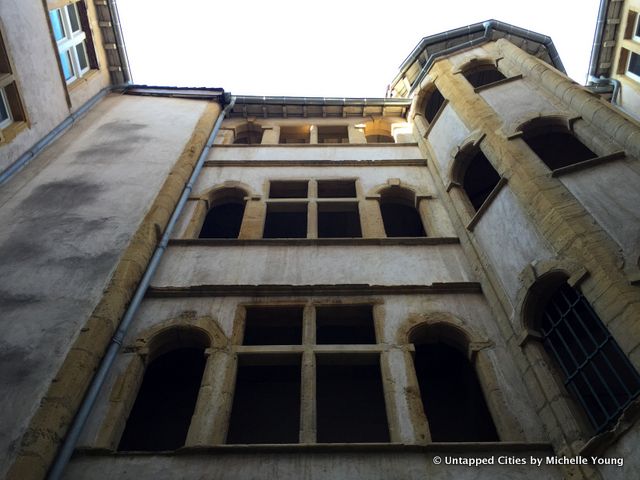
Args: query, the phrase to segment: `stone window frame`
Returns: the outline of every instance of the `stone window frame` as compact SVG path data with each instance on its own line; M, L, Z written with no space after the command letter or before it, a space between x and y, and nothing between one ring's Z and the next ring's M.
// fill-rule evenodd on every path
M383 302L375 298L358 299L281 301L246 302L238 303L233 330L230 340L230 353L234 360L232 366L230 390L224 415L219 418L219 430L224 433L221 444L226 444L226 436L229 426L238 365L238 356L251 355L253 360L262 355L267 359L276 355L284 356L293 354L301 356L301 366L300 431L298 444L325 445L317 442L316 431L316 375L317 355L338 357L345 363L356 361L358 357L377 357L380 369L390 443L401 443L398 434L398 427L395 422L395 402L391 395L388 368L384 360L384 355L388 350L388 346L382 341ZM316 324L316 307L333 307L346 306L371 306L376 344L331 345L317 344L315 340ZM302 340L300 345L242 345L247 307L301 307L303 311Z
M450 165L448 177L451 179L446 188L463 223L469 231L473 231L475 226L490 207L493 201L507 184L508 180L507 176L496 168L495 163L491 161L491 157L482 147L482 142L486 134L479 132L474 132L458 147L454 149L451 155L453 159ZM499 176L499 180L480 207L476 210L472 204L464 188L464 175L471 159L480 151L482 152Z
M251 212L247 212L248 207L261 199L248 185L238 181L225 181L206 190L197 196L190 197L188 200L188 206L182 219L183 228L183 232L179 237L183 239L198 239L204 241L208 241L211 239L199 239L199 235L209 210L225 197L225 192L233 190L238 191L245 203L245 209L238 239L247 238L247 232L253 228L253 222L251 222ZM237 239L224 239L228 241L232 241ZM217 238L213 241L219 241Z
M343 204L354 204L358 210L358 214L362 233L361 237L351 237L355 239L365 238L363 222L362 200L364 196L360 179L356 177L332 177L296 178L291 177L279 178L270 178L265 181L265 206L264 210L265 214L262 224L263 230L266 219L266 212L269 205L281 205L285 206L305 204L307 209L307 230L306 239L318 239L318 206L321 204L328 204L332 203ZM308 181L307 197L301 198L269 198L270 184L275 181L279 182L293 181ZM318 181L353 181L355 185L356 197L348 197L322 198L318 196ZM262 230L259 238L264 238Z
M542 167L553 177L560 177L565 174L599 165L606 162L620 160L626 158L626 152L620 149L609 139L604 137L579 116L557 115L534 115L521 120L516 127L514 133L507 136L509 140L522 140L527 148L539 161ZM529 146L524 139L529 132L548 132L550 131L563 132L569 134L596 154L595 157L553 170L548 167Z
M414 207L418 213L424 230L427 234L423 237L413 237L420 238L437 237L445 228L437 221L437 216L433 210L433 196L427 193L421 188L406 183L397 178L389 178L386 183L375 187L368 192L365 197L365 201L370 203L366 206L369 213L369 219L374 220L377 233L381 238L395 238L393 237L388 237L385 230L381 209L381 202L384 192L394 188L398 188L407 192L408 196L413 197Z
M504 57L473 57L466 61L452 72L453 75L461 75L474 91L474 93L478 93L484 90L513 81L521 79L523 75L517 75L509 77L499 68L499 63ZM488 70L491 69L495 70L504 76L505 78L495 81L476 87L473 86L466 77L467 74L482 70Z
M87 0L47 0L46 6L47 10L47 21L50 29L52 41L57 51L56 59L59 67L61 77L67 88L71 89L100 68L95 50L94 37L91 27ZM65 36L60 40L56 40L52 21L50 17L52 12L60 10L65 30L69 25L68 13L62 11L75 4L74 8L77 13L80 30L76 32L64 32ZM61 55L70 51L71 68L73 74L68 80L65 76ZM76 48L79 45L84 45L84 52L86 57L87 67L83 69L79 63L79 59Z
M418 93L412 107L413 112L412 113L414 123L420 135L426 139L447 106L449 101L442 93L436 84L437 77L432 77ZM436 90L443 96L444 100L436 113L430 122L426 119L425 110L431 97L435 92Z
M554 445L562 445L574 455L584 454L604 442L608 432L595 436L591 425L581 407L571 395L564 385L563 379L558 369L553 367L554 362L542 345L543 335L532 324L531 312L533 307L540 298L550 293L560 284L565 281L572 287L577 288L589 277L589 273L584 266L572 260L558 258L549 260L531 262L519 275L521 285L516 297L516 306L514 312L516 340L526 364L526 368L523 375L537 411ZM616 439L620 433L615 433Z
M521 423L508 406L508 402L498 380L501 376L496 366L491 360L491 353L495 346L494 342L480 332L468 321L449 312L435 311L411 316L401 325L396 334L397 344L406 346L405 350L408 385L407 391L414 427L426 444L432 442L426 414L424 409L414 363L415 347L411 342L411 337L421 329L433 330L436 336L446 336L450 345L465 353L475 372L497 432L500 442L526 442L527 438Z
M0 23L0 101L7 113L7 119L0 124L0 145L10 142L24 129L29 127L29 123L21 97L19 83L15 75L15 70L6 39L2 23Z
M196 344L203 349L206 360L205 367L194 411L185 442L184 448L214 441L215 437L212 410L217 405L211 385L214 383L227 381L224 372L221 376L218 366L225 363L228 353L229 340L219 326L215 319L209 316L198 316L192 311L186 311L178 316L159 323L139 333L137 337L125 346L119 355L120 373L113 380L103 419L93 443L94 448L116 451L141 386L147 366L157 357L172 350Z

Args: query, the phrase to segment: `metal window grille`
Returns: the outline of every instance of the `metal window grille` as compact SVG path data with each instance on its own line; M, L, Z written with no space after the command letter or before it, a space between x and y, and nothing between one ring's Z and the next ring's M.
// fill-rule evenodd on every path
M562 370L566 387L582 406L597 433L602 432L616 420L625 408L632 401L640 394L640 376L585 298L580 292L564 283L545 305L541 327L544 347L557 362Z

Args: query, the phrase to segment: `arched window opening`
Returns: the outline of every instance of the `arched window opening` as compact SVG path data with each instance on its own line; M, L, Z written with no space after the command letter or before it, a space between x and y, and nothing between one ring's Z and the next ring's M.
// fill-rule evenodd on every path
M426 233L419 213L415 206L416 202L414 193L408 190L397 187L390 187L381 193L380 202L380 207L384 226L387 237L425 237Z
M239 126L235 130L235 135L234 144L248 144L252 145L257 144L261 144L263 135L263 130L261 126L256 124L251 123L247 123Z
M227 189L215 195L212 205L206 216L200 233L199 238L238 238L243 218L245 208L244 191L237 189Z
M502 80L506 78L493 64L486 64L480 66L471 68L463 72L463 74L469 83L475 88L490 84Z
M583 408L593 428L599 433L612 425L624 410L640 393L640 376L584 296L576 289L570 286L565 280L549 292L540 301L531 302L542 306L533 311L534 324L542 334L544 348L558 366L567 389Z
M451 341L452 337L461 337L461 334L430 335L429 328L419 330L411 341L415 346L414 363L424 410L428 421L433 442L484 442L499 441L495 426L490 414L474 368L458 345L459 341Z
M481 150L478 150L470 160L463 176L462 182L463 188L470 202L476 211L480 208L497 185L500 180L500 176L494 168Z
M435 87L434 87L426 103L424 114L424 116L428 123L432 123L432 122L439 112L443 106L445 100L440 91Z
M174 450L184 445L197 399L206 361L203 348L180 348L165 353L154 359L146 370L139 392L128 419L118 447L118 451L161 451Z
M597 155L573 135L569 131L547 130L546 131L528 132L525 131L524 139L527 144L546 165L549 169L554 170L597 157Z

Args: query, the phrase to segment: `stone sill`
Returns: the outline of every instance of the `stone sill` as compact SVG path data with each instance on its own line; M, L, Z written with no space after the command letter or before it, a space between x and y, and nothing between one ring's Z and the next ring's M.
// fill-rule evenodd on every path
M173 286L150 286L145 294L146 298L173 298L196 297L260 297L319 296L351 296L441 294L445 293L468 294L477 294L482 292L480 283L471 281L462 281L460 282L435 282L429 285L381 285L349 284L327 285L323 284L311 285L290 285L284 284L250 285L243 284L235 285L194 285L177 287Z
M418 143L414 142L398 143L386 143L382 142L380 143L313 143L315 144L307 143L268 144L214 144L213 148L246 148L265 147L269 148L280 147L288 148L313 147L373 147L377 148L384 147L407 147L405 146L417 147Z
M78 447L73 456L89 456L138 457L161 456L170 457L188 455L216 454L293 453L359 452L389 452L412 453L449 452L467 453L472 452L511 452L538 451L542 450L552 452L552 446L547 443L501 442L436 442L424 445L393 443L349 443L305 444L277 444L241 445L186 446L173 451L147 452L132 451L128 452L117 452L109 449L90 447Z
M211 247L234 246L272 246L276 245L297 246L342 246L346 245L357 246L366 246L373 245L378 246L401 245L413 246L418 245L438 245L459 244L459 238L455 237L396 237L392 238L322 238L314 239L310 238L272 239L173 239L169 241L169 246L182 247L188 246Z
M617 151L610 154L589 159L570 165L556 169L551 172L551 177L558 177L573 172L585 169L611 161L625 158L625 151Z

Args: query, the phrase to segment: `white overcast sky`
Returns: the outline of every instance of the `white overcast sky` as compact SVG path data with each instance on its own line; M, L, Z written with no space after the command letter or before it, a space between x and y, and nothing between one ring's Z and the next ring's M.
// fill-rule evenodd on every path
M578 83L585 83L599 0L420 0L369 1L345 0L287 1L283 0L239 1L191 0L117 0L134 81L139 84L196 87L220 87L235 94L252 95L383 97L400 64L423 37L489 19L495 19L550 36L553 40L568 73Z

